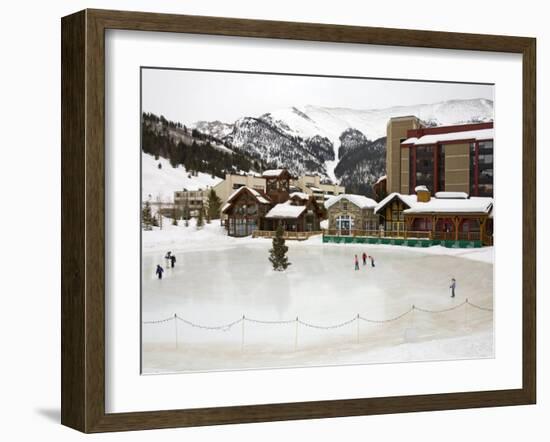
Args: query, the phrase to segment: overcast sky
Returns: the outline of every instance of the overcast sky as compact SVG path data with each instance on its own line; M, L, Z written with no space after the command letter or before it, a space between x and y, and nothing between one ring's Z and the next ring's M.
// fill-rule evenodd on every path
M474 84L460 84L367 79L329 78L324 77L217 72L174 70L142 68L142 111L163 115L168 119L186 124L202 120L219 120L230 124L242 116L257 116L283 107L307 105L316 105L332 107L345 107L359 109L378 109L401 105L410 105L430 103L452 99L486 98L493 101L493 86Z

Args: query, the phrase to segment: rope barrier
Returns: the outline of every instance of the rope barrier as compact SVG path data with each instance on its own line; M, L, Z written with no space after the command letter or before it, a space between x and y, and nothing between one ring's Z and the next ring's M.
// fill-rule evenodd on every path
M156 324L168 322L173 320L176 318L173 316L168 318L160 320L142 321L142 324Z
M238 324L244 321L246 319L243 317L239 318L239 319L227 324L216 326L208 326L195 323L175 315L175 318L184 323L192 327L201 329L210 330L221 330L226 331L230 330L233 326Z
M402 318L412 312L412 311L416 308L412 307L410 309L403 313L395 317L384 320L376 320L367 318L360 316L359 315L359 319L363 320L364 322L377 323L384 323L396 321Z
M379 320L367 318L360 315L355 316L351 319L336 324L324 325L310 323L297 318L290 320L263 320L251 318L244 316L232 322L225 324L213 326L199 324L188 320L181 317L176 314L171 317L159 320L142 321L143 324L156 324L165 323L176 319L192 327L207 330L221 330L225 331L229 330L234 326L242 322L247 322L268 325L286 325L296 323L311 328L327 330L340 328L353 323L359 320L366 322L379 324L397 321L416 310L426 313L435 314L453 311L463 306L468 305L483 311L492 312L493 308L483 307L466 300L461 303L449 308L437 310L422 308L414 305L406 311L392 318Z
M310 328L321 329L325 330L332 329L340 328L350 324L354 322L359 318L356 316L350 320L342 322L342 323L330 325L328 326L323 326L315 324L308 323L299 319L295 320L300 324Z
M449 308L438 310L431 310L418 307L415 306L414 309L415 309L422 312L429 313L442 313L452 311L457 309L469 303L467 302L469 301L465 301L455 306Z
M466 301L466 303L475 308L483 311L492 312L494 311L493 308L483 307L472 303L468 301Z
M291 320L280 320L276 321L252 319L252 318L245 317L245 321L251 322L254 323L270 325L283 325L293 323L297 321L295 319Z

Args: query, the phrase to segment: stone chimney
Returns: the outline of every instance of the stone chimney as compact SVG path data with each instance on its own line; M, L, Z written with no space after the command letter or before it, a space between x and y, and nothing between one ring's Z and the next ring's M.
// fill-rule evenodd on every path
M431 193L428 188L424 185L420 185L415 187L415 191L417 196L417 202L429 202L431 198Z

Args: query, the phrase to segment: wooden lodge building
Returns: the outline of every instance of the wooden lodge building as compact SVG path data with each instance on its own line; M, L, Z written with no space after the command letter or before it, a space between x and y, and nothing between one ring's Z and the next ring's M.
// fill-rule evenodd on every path
M438 192L433 198L426 186L416 186L416 194L406 195L395 192L388 195L374 207L373 214L377 217L378 229L367 228L366 224L350 224L342 223L337 206L332 200L327 201L329 216L329 229L323 240L327 242L361 242L419 246L440 245L452 247L478 247L484 245L493 245L493 197L470 197L464 192Z
M225 226L229 236L241 237L250 235L266 237L272 237L275 231L280 224L284 226L286 239L305 239L313 234L320 234L320 224L324 211L317 203L314 196L299 192L290 193L290 181L292 177L286 169L266 170L262 175L266 182L266 188L265 192L246 186L241 187L230 195L227 202L222 208L222 214L226 216Z
M438 192L433 198L426 186L417 186L415 195L404 195L393 193L389 195L377 205L375 211L380 217L384 236L388 236L408 238L420 238L439 241L470 242L475 242L479 245L492 245L493 239L493 198L487 197L470 197L464 192Z

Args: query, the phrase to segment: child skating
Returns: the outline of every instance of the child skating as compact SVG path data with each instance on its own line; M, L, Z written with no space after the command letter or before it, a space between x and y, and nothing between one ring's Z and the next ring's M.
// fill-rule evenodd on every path
M355 269L356 271L359 270L359 262L358 257L356 254L354 257Z

